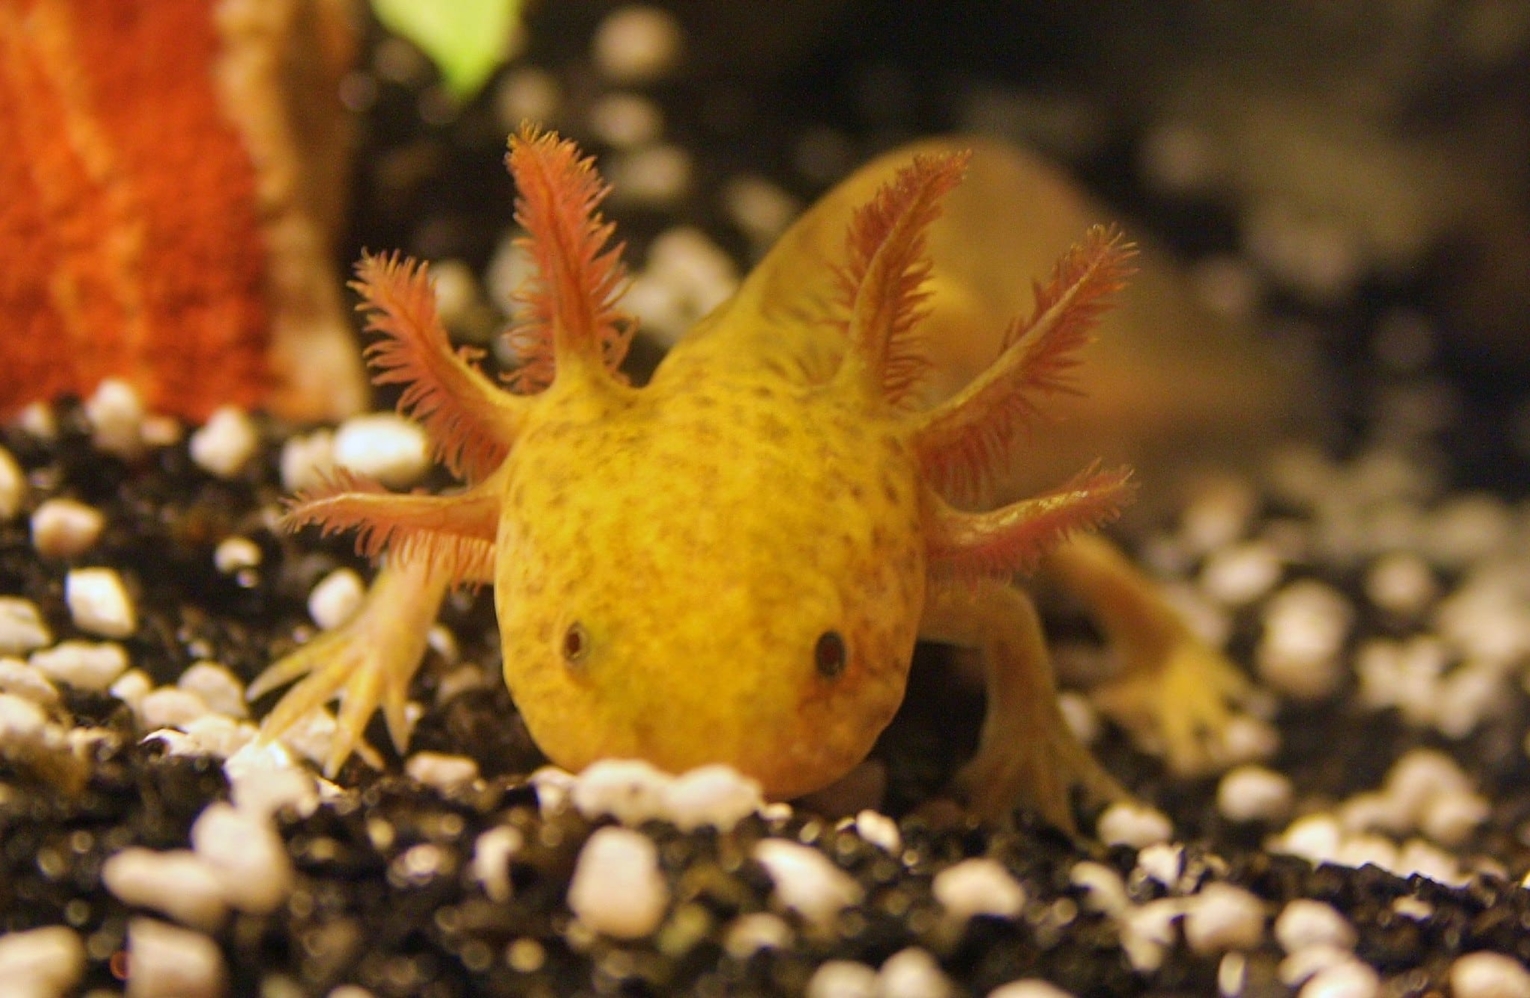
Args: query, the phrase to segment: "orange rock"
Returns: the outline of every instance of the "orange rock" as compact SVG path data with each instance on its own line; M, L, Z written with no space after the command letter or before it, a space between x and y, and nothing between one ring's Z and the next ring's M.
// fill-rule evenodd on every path
M272 276L292 267L273 253L278 221L291 229L295 195L272 182L272 170L293 170L294 150L272 160L270 144L256 156L224 98L231 92L219 63L233 50L217 19L227 0L158 0L144 4L105 0L0 0L0 191L0 408L0 413L65 392L88 394L104 376L122 377L134 384L152 408L200 420L220 404L262 405L293 378L291 350L278 350L273 336L294 295ZM305 400L285 396L281 407L293 415L322 416L358 407L365 397L328 252L328 237L312 222L307 256L330 291L296 288L316 344L340 336L346 343L327 392Z

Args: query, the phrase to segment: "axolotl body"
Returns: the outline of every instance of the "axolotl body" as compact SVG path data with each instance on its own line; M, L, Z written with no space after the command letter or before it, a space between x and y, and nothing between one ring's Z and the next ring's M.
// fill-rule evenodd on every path
M921 405L919 328L932 283L925 235L964 168L962 153L916 155L851 215L839 259L806 259L790 232L727 302L708 315L668 355L642 388L617 373L635 324L618 307L625 273L598 206L606 188L573 144L528 126L512 137L508 158L536 277L520 295L522 367L500 387L449 346L424 267L393 257L364 257L356 282L378 337L366 351L377 382L404 385L400 407L422 422L440 459L467 484L455 495L391 494L349 475L295 501L287 522L358 531L360 549L386 560L359 616L275 664L251 689L251 696L302 677L264 722L269 738L339 693L343 702L328 769L355 751L368 716L381 705L396 743L407 741L404 702L440 601L451 585L492 583L507 685L536 743L554 762L574 770L600 758L637 757L673 771L727 762L782 799L821 789L859 764L901 703L915 641L922 637L977 648L986 670L989 703L976 757L957 776L957 791L978 814L995 817L1022 803L1071 828L1071 790L1102 800L1123 794L1063 724L1037 612L1009 574L1038 562L1093 604L1127 660L1113 691L1122 716L1161 733L1174 760L1194 762L1202 736L1222 724L1238 674L1194 637L1117 551L1086 532L1111 517L1133 489L1126 470L1088 470L1051 492L995 508L962 509L1048 395L1063 390L1095 318L1128 275L1130 247L1112 230L1092 229L1037 289L1033 315L1014 321L991 365L951 398Z

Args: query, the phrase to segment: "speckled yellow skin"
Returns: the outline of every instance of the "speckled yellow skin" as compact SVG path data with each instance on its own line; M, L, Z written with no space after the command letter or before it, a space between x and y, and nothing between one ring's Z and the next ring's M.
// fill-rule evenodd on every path
M760 780L771 795L791 796L819 788L860 762L901 701L924 596L925 564L915 464L906 444L865 394L810 382L788 330L730 329L725 313L707 331L682 342L640 391L598 380L557 381L508 460L509 477L498 535L495 592L507 683L538 745L554 760L573 769L605 757L638 757L674 771L721 760ZM827 630L839 632L849 653L843 674L827 678L815 668L815 643ZM589 647L577 663L564 659L563 638L575 621L584 628ZM751 348L763 342L775 348L763 357Z

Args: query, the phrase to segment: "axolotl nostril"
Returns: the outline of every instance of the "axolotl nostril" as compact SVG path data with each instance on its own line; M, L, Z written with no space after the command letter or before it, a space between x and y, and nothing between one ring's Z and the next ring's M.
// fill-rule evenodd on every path
M598 207L606 188L573 144L528 126L511 138L508 164L518 187L517 214L537 275L519 295L524 320L514 333L525 363L502 388L449 347L424 267L393 257L364 257L356 281L377 338L366 350L376 382L403 384L401 408L423 422L441 460L468 485L453 495L394 495L347 475L294 503L287 522L357 530L362 551L387 557L360 616L270 667L250 695L302 678L264 721L269 738L339 693L343 705L327 768L334 769L356 748L367 719L380 705L396 742L406 741L405 697L443 594L456 583L492 583L508 687L538 746L557 764L576 769L600 758L637 757L674 771L716 761L731 764L782 798L827 786L860 763L901 702L915 640L925 638L977 648L987 669L988 707L976 757L957 776L956 789L976 812L993 818L1022 803L1071 828L1074 787L1099 800L1123 793L1063 724L1037 614L1009 574L1038 563L1093 604L1127 662L1107 701L1161 736L1173 760L1191 768L1242 687L1237 670L1199 643L1120 553L1088 533L1130 497L1126 471L1089 469L1050 492L994 509L963 510L958 499L1008 456L1013 438L1050 394L1064 389L1096 317L1128 275L1131 248L1111 229L1092 229L1037 288L1033 312L1012 322L991 365L948 400L923 406L916 390L925 362L919 335L932 277L925 236L967 163L960 151L914 156L851 215L838 259L815 258L790 231L739 289L677 344L642 388L616 374L635 325L619 308L625 272Z

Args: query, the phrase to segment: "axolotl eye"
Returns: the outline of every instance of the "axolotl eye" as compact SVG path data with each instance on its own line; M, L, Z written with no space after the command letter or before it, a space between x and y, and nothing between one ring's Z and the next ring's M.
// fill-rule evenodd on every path
M818 673L826 679L835 679L844 672L847 662L847 649L843 638L837 631L829 630L821 634L816 641L814 648L814 664Z
M581 623L575 621L568 626L562 638L561 650L565 663L570 666L578 665L588 653L590 642L588 634Z

